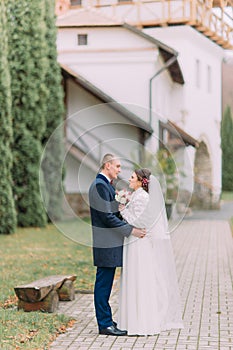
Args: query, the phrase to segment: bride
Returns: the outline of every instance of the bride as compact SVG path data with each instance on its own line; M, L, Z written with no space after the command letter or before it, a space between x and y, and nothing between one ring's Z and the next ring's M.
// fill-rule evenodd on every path
M134 171L130 179L130 188L134 190L130 202L126 205L119 204L119 209L124 220L136 227L145 227L147 233L143 239L138 239L130 235L124 242L123 258L118 315L118 328L127 330L128 335L154 335L166 330L183 328L180 302L180 298L173 254L168 227L164 201L160 186L157 180L148 169L140 169Z

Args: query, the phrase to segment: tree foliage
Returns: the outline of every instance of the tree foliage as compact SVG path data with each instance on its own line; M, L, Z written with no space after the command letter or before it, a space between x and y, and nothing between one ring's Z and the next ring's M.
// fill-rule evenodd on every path
M1 127L0 134L1 166L0 193L0 220L1 225L0 232L13 232L15 225L15 210L16 209L18 226L44 226L47 222L47 217L39 190L45 188L47 195L47 206L50 218L60 218L62 188L59 174L62 170L62 164L63 134L62 129L57 133L47 148L47 152L42 164L43 171L39 181L40 165L42 148L50 138L53 132L62 121L64 111L60 69L57 60L56 44L55 7L55 0L24 0L20 1L10 0L0 0L0 30L1 34L0 51L0 102L1 106L0 115Z
M46 126L47 98L48 94L45 79L46 73L48 69L48 63L45 38L46 28L44 20L45 12L44 2L33 0L29 1L25 0L18 1L12 0L7 0L8 20L9 56L12 90L12 107L14 138L13 157L13 169L12 173L14 186L13 187L18 223L19 226L44 226L47 221L46 216L41 199L39 185L39 171L41 152L42 151L41 142Z
M231 110L229 106L227 106L224 113L221 125L221 136L222 158L222 186L223 190L228 191L233 191L233 163L232 159L233 149L233 120Z
M45 182L45 189L47 196L47 201L46 205L48 214L50 219L60 219L62 210L62 188L63 150L63 128L61 125L63 118L64 110L63 93L60 68L57 59L56 39L57 33L55 23L55 15L54 11L55 5L55 0L45 0L45 13L46 33L47 55L49 63L49 70L48 70L45 78L49 93L48 94L47 112L46 113L47 121L46 129L42 140L44 145L47 143L46 148L46 152L43 159L42 166Z
M16 225L16 217L12 189L12 178L11 176L12 160L11 144L13 135L12 130L11 103L10 84L10 76L7 56L8 50L6 27L6 14L4 1L0 0L0 31L1 35L0 46L0 126L1 124L0 133L0 152L1 156L0 165L1 172L0 183L0 233L10 233L14 232Z

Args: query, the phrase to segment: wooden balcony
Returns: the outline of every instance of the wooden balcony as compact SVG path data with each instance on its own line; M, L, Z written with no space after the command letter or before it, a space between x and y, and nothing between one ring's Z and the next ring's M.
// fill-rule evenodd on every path
M113 16L118 18L125 22L140 28L150 27L154 26L189 25L195 28L204 35L217 44L227 49L233 49L233 21L227 17L224 10L227 5L233 2L233 0L136 0L132 1L120 0L83 0L82 3L84 7L88 6L96 9L109 16ZM219 7L217 15L213 8Z
M223 8L227 6L232 7L233 5L233 0L211 0L212 2L212 6L215 7L219 7Z

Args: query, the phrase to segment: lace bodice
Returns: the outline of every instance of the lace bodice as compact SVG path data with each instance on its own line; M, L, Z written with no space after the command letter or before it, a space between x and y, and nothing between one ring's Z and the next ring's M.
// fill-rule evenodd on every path
M136 227L145 227L145 217L147 206L149 202L149 196L147 192L140 187L135 191L133 193L130 201L126 206L121 212L121 214L124 220L125 220L130 224Z

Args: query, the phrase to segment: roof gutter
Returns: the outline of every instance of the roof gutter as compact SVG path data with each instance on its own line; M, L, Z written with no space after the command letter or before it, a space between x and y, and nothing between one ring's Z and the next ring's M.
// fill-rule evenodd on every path
M165 62L164 66L161 68L150 78L149 83L149 124L151 127L152 123L152 83L153 79L160 75L160 74L174 63L177 59L178 54L176 51L173 56Z

